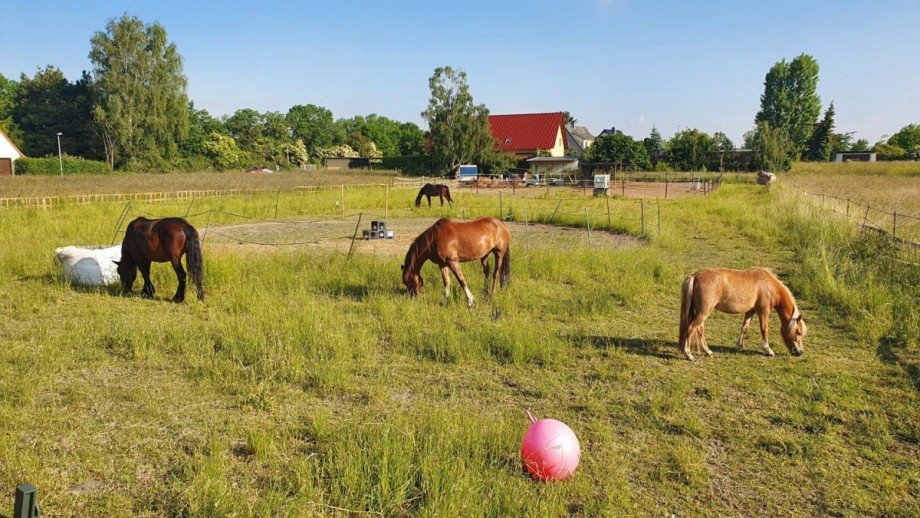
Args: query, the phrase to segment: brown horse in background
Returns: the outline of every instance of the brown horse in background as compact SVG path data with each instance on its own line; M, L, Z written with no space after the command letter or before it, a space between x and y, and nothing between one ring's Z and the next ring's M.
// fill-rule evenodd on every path
M452 205L452 200L449 188L447 185L426 183L420 190L415 201L415 206L418 208L421 204L421 200L423 196L427 197L430 208L431 206L431 196L438 196L440 200L440 205L443 206L444 200L446 198L451 207Z
M461 270L460 263L475 260L481 261L486 284L485 291L489 294L494 294L497 279L500 275L500 284L502 288L510 282L510 233L507 227L498 219L487 217L465 222L455 222L448 219L441 219L415 239L408 251L402 267L403 281L413 298L417 295L423 283L420 271L424 263L429 260L439 266L445 287L445 299L450 296L450 282L449 271L453 273L464 290L467 297L468 307L472 307L474 299ZM495 255L495 267L489 289L489 254Z
M149 276L151 262L170 262L177 276L179 283L178 289L172 300L176 302L182 302L185 296L186 282L186 273L181 264L181 256L185 254L189 272L196 287L199 300L203 300L204 296L202 285L203 263L198 232L182 218L168 218L157 220L152 220L141 217L129 223L122 245L121 260L116 262L123 287L123 294L131 293L138 269L140 269L144 282L141 295L146 298L153 298L155 291Z
M682 286L680 327L678 349L690 360L694 359L690 349L690 343L695 336L707 356L712 354L706 344L704 328L705 320L714 309L731 314L746 313L736 347L740 350L754 314L759 315L763 351L769 356L774 356L767 339L770 310L775 309L781 321L781 335L791 354L799 357L805 350L801 339L808 331L791 291L766 268L753 268L746 270L736 270L719 268L700 270L686 278Z

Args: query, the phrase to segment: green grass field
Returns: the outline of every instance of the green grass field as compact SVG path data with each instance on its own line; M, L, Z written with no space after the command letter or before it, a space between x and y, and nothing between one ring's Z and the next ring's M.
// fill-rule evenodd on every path
M916 267L878 258L879 244L822 210L799 201L782 180L778 186L726 185L709 196L661 201L661 232L648 222L642 237L638 200L613 199L608 227L605 200L565 194L500 199L462 192L452 210L410 208L414 192L393 190L387 203L376 189L349 189L344 200L346 219L363 215L406 219L498 213L522 221L585 227L584 206L594 233L610 229L635 236L626 247L513 236L513 284L490 300L479 294L483 282L473 263L464 267L478 301L469 311L457 289L445 305L436 267L426 265L423 296L409 301L399 276L399 259L359 249L353 256L323 246L249 247L217 240L204 242L206 302L169 303L176 280L165 264L153 268L158 300L118 297L115 290L75 289L65 284L51 258L55 246L109 243L124 204L65 205L49 210L13 207L0 216L0 488L28 481L39 487L42 510L50 516L285 516L362 514L443 516L652 515L917 515L920 510L920 275ZM779 339L776 316L770 323L775 359L759 355L755 329L744 352L733 350L742 317L717 314L708 320L707 335L715 356L690 363L675 355L680 284L684 276L703 266L747 267L770 266L793 288L809 326L804 357L792 358ZM132 212L187 214L195 226L224 227L254 220L304 220L339 217L338 191L297 195L262 195L131 206ZM528 422L524 410L568 422L582 441L582 463L571 479L560 483L536 483L521 470L518 449Z

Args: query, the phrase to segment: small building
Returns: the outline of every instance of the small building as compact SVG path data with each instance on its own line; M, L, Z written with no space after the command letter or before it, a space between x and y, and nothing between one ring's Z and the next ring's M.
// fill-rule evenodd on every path
M519 160L526 160L544 153L552 157L564 157L567 148L564 133L564 119L562 111L550 113L513 114L503 115L490 115L488 119L490 130L493 138L500 151L514 156Z
M566 146L566 150L571 150L579 156L583 154L586 149L592 145L596 138L588 129L583 126L565 126Z
M371 159L366 157L331 157L325 159L325 165L327 170L358 169L365 169L370 167Z
M872 162L876 162L876 152L836 152L834 162L846 162L853 161Z
M579 169L579 162L578 158L572 157L564 157L534 157L527 160L531 173L536 174L546 174L568 172L577 172Z
M12 141L4 131L0 130L0 176L15 175L15 160L26 157Z

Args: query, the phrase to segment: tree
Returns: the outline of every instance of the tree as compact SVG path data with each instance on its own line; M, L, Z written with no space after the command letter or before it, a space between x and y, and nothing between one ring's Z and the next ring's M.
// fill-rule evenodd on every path
M920 159L920 124L910 124L902 128L888 139L888 144L899 147L904 150L907 158L916 159Z
M788 171L791 167L793 161L790 151L793 145L791 141L780 128L773 128L766 121L757 123L751 148L754 155L754 165L759 168L770 171Z
M676 169L682 171L698 171L708 166L716 149L716 142L711 136L696 129L689 129L677 132L668 143L669 155L669 164Z
M833 133L831 138L832 150L834 152L842 152L849 151L853 145L854 141L853 136L854 132L846 132L844 133Z
M585 161L590 162L614 162L637 165L640 169L651 169L651 163L644 143L637 141L625 134L616 134L599 137L585 152Z
M858 139L852 146L850 149L851 152L868 152L870 148L870 142L866 139Z
M57 154L57 133L61 133L61 147L63 152L76 156L95 158L99 155L93 149L97 141L92 122L92 103L89 77L85 72L80 80L72 83L67 80L62 71L48 64L44 69L38 70L33 77L21 75L10 116L11 124L15 127L20 146L25 154L37 157Z
M152 162L170 157L177 152L179 143L186 137L188 131L187 94L187 80L183 73L182 58L174 43L169 42L165 28L157 23L147 25L139 18L125 14L118 18L109 20L104 31L96 32L91 39L91 50L89 56L93 65L94 119L102 133L106 158L111 166L137 161Z
M399 135L399 156L421 156L426 154L425 147L425 142L426 136L424 131L417 125L410 122L400 124L398 133Z
M906 152L903 148L883 142L875 143L874 149L877 153L880 160L897 160L902 159L906 156Z
M207 110L196 110L193 102L189 102L187 109L189 129L186 137L180 144L180 150L184 156L189 157L206 155L204 143L209 137L210 133L226 133L226 129L223 125L221 121L211 116Z
M564 111L563 114L564 124L569 127L574 127L577 123L577 119L568 111Z
M731 140L725 133L720 131L713 134L712 138L714 142L714 147L715 151L732 151L734 148L734 144Z
M817 161L829 161L833 152L835 147L834 118L835 114L834 103L831 102L824 115L821 121L816 124L811 137L810 137L805 155L807 159Z
M229 136L213 130L204 140L202 146L202 150L204 155L209 157L219 169L226 170L238 166L242 160L243 155L239 149L235 140Z
M263 135L263 121L262 116L257 110L246 108L244 109L239 109L230 116L225 116L223 120L223 125L236 142L240 149L247 151L254 151L257 147L258 141Z
M0 74L0 129L16 140L13 135L12 114L16 100L18 83L7 78Z
M488 109L482 104L475 104L467 83L467 75L463 70L455 71L450 67L438 67L429 80L430 96L428 107L421 115L429 125L432 159L435 167L448 172L465 163L490 163L496 159L497 152L488 125Z
M326 108L310 104L305 105L297 105L290 108L286 116L287 121L290 127L294 139L301 139L311 153L317 154L317 149L331 146L344 142L344 135L335 125L332 112Z
M775 64L766 75L764 93L761 97L761 108L755 118L755 122L767 122L772 129L779 129L787 136L792 145L791 151L794 157L800 156L805 150L814 129L815 122L820 113L820 99L816 92L819 68L817 61L811 55L801 54L788 63L784 60Z
M657 165L664 156L666 151L663 140L659 131L653 126L649 136L643 140L643 144L653 165Z

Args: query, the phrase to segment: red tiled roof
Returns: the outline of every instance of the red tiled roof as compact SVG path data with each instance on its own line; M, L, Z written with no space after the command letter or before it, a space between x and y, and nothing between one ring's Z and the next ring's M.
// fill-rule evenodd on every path
M563 112L558 112L546 113L497 115L489 115L489 123L492 136L501 151L513 151L555 148L557 135L563 124Z

